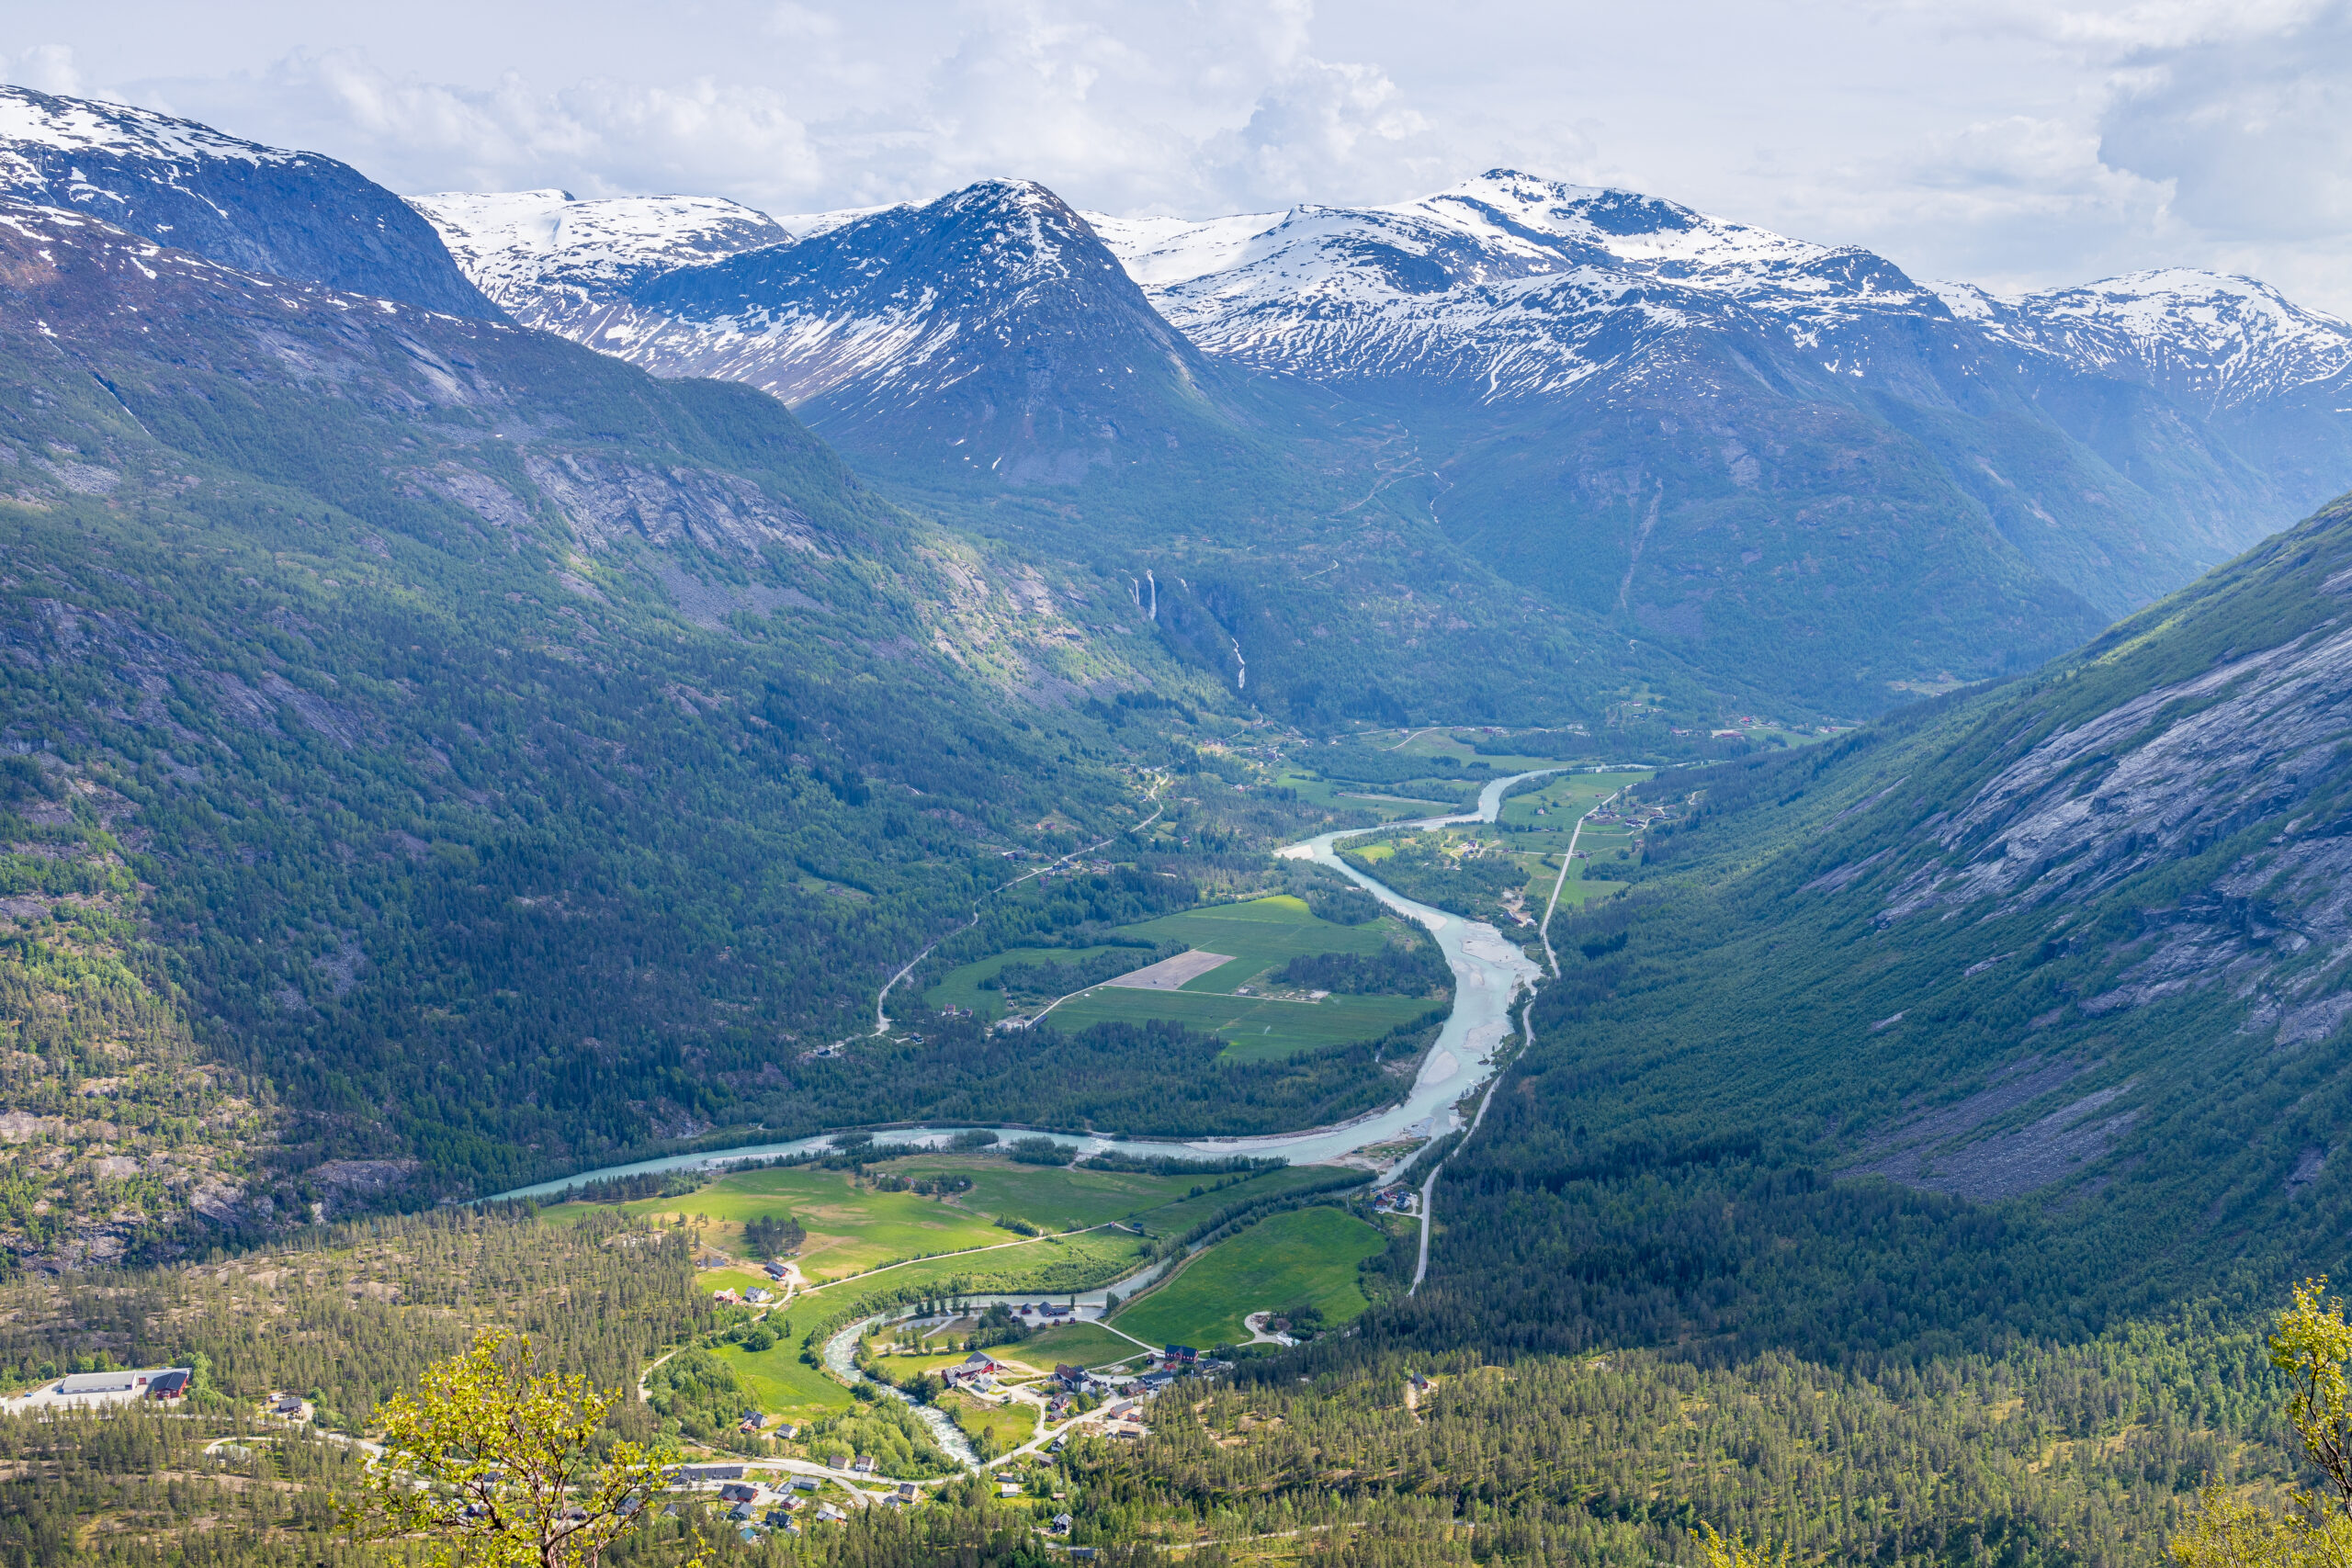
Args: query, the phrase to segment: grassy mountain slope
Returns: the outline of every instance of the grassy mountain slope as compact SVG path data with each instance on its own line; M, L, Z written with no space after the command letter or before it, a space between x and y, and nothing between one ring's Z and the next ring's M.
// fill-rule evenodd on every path
M1526 1344L1712 1337L1836 1353L2090 1331L2118 1314L2341 1263L2352 1201L2337 1145L2352 1100L2340 1046L2352 999L2340 856L2352 813L2344 587L2352 581L2352 504L2338 503L2026 681L1928 704L1817 750L1662 778L1648 789L1681 800L1685 820L1649 842L1648 886L1557 931L1568 973L1537 1002L1538 1044L1506 1082L1462 1169L1464 1203L1419 1320Z

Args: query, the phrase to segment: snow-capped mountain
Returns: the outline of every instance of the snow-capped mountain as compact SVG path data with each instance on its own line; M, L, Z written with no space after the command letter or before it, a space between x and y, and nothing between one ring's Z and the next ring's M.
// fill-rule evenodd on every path
M1890 420L1937 460L2034 565L2114 614L2163 592L2352 484L2352 438L2335 412L2352 383L2352 329L2248 279L2174 268L2007 299L1964 285L1921 283L1873 253L1799 241L1638 193L1568 186L1504 169L1421 199L1366 209L1317 207L1204 221L1091 220L1167 317L1212 356L1345 389L1456 433L1461 463L1495 430L1539 425L1556 432L1612 411L1708 411L1764 464L1764 425L1806 405L1843 402L1867 422ZM1496 474L1482 470L1455 504L1521 511L1534 497L1495 493Z
M198 123L124 105L54 96L0 85L0 193L38 204L82 211L157 242L243 269L404 301L460 315L492 316L497 311L453 261L430 224L393 195L334 159L243 141Z
M1637 193L1561 184L1497 170L1434 196L1387 207L1312 208L1208 220L1088 219L1166 315L1206 352L1319 380L1347 383L1403 376L1458 383L1488 400L1554 395L1623 361L1589 350L1596 340L1623 346L1597 320L1632 310L1659 333L1725 321L1725 300L1758 314L1835 374L1868 377L1871 349L1857 334L1894 322L1953 322L1963 334L1952 346L2024 347L2071 373L2160 382L2222 406L2340 377L2352 363L2352 327L2293 305L2255 280L2175 268L2007 299L1966 285L1918 282L1874 254L1788 238Z
M1113 444L1165 423L1155 405L1178 393L1196 404L1200 355L1160 318L1082 220L1045 187L1027 181L984 181L930 203L803 219L804 236L653 275L571 332L583 343L662 373L744 380L783 397L828 434L886 458L939 462L1019 480L1080 474ZM877 433L915 418L924 433L909 442Z
M2352 366L2352 323L2294 304L2258 279L2173 267L2133 273L2079 287L2004 298L1966 285L1933 285L1952 313L2005 341L2060 361L2083 373L2127 377L2166 388L2218 411L2342 379Z
M409 197L410 204L432 222L459 265L489 298L520 320L537 325L552 325L581 309L611 303L653 275L793 239L795 231L757 210L721 198L681 196L582 200L560 189L503 193L440 193Z
M2352 484L2352 435L2343 427L2352 332L2246 280L2171 271L2012 299L1915 278L1881 255L1787 237L1651 197L1496 171L1418 201L1200 220L1080 215L1034 183L989 181L930 203L777 221L786 237L712 259L672 242L661 213L615 209L617 228L577 247L595 264L568 271L540 217L452 233L474 275L525 317L662 373L740 378L780 395L871 468L974 485L1075 484L1101 469L1146 473L1201 436L1282 429L1330 466L1381 429L1373 493L1397 482L1401 451L1445 531L1510 577L1582 612L1613 617L1703 663L1804 662L1815 688L1862 708L1892 682L2015 667L2177 585Z

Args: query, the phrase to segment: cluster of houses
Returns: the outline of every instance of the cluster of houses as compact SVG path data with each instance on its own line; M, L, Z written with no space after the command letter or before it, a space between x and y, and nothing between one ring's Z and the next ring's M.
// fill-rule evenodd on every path
M754 1408L748 1407L743 1410L738 1424L738 1430L752 1434L763 1433L786 1440L792 1440L799 1435L800 1428L797 1425L767 1415Z
M814 1497L820 1482L809 1477L780 1478L772 1483L747 1477L744 1465L708 1464L674 1466L669 1472L672 1490L698 1490L716 1485L719 1500L746 1540L755 1540L763 1530L780 1530L791 1535L800 1535L802 1516L822 1522L842 1522L848 1517L839 1506Z
M1378 1190L1374 1196L1374 1212L1384 1213L1410 1214L1418 1210L1419 1194L1413 1188L1402 1186L1393 1186Z
M762 1287L751 1287L740 1292L730 1286L714 1292L714 1300L719 1303L762 1305L773 1304L780 1299L775 1293Z

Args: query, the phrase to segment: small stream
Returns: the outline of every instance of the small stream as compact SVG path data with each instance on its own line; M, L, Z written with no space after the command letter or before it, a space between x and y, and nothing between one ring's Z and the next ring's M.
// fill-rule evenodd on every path
M1276 852L1283 858L1310 860L1330 867L1373 894L1383 905L1429 929L1444 954L1454 979L1453 1008L1403 1100L1339 1125L1256 1136L1184 1140L1118 1139L1057 1134L1046 1134L1086 1156L1108 1151L1139 1156L1280 1156L1296 1165L1327 1162L1377 1144L1439 1137L1461 1125L1455 1107L1493 1076L1498 1053L1510 1035L1510 1010L1520 991L1539 977L1541 968L1491 925L1471 921L1405 897L1339 859L1333 843L1373 830L1357 829L1318 836ZM690 1168L704 1168L806 1154L828 1145L831 1134L792 1140L639 1161L571 1175L497 1194L498 1200L550 1199L575 1185L618 1177ZM1569 770L1544 768L1487 783L1474 811L1384 825L1387 831L1496 820L1503 795L1518 782ZM879 1142L939 1146L970 1127L930 1125L876 1132ZM1040 1135L1033 1128L990 1127L1003 1138Z

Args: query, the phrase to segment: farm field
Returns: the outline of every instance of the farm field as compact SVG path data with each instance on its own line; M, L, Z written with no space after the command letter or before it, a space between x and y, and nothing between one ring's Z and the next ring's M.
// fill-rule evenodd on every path
M1165 1284L1122 1310L1112 1320L1117 1328L1152 1343L1182 1343L1201 1348L1249 1341L1245 1315L1309 1303L1322 1310L1327 1329L1351 1320L1368 1306L1358 1284L1358 1264L1384 1250L1388 1240L1379 1229L1335 1207L1312 1207L1276 1214L1205 1250Z
M1073 1364L1084 1367L1096 1367L1122 1361L1143 1353L1142 1348L1129 1340L1094 1323L1069 1324L1040 1332L1018 1343L997 1347L991 1353L1035 1369L1039 1374L1049 1374L1057 1364Z
M1199 1197L1190 1197L1136 1217L1153 1238L1179 1235L1235 1202L1303 1190L1330 1179L1336 1168L1326 1166L1294 1166L1272 1169L1228 1187L1217 1188L1215 1183L1228 1178L1194 1178L1190 1179L1205 1189Z
M971 1179L973 1188L954 1197L956 1206L984 1216L1004 1213L1049 1229L1065 1230L1091 1226L1159 1207L1182 1198L1201 1179L1015 1164L1006 1159L955 1155L922 1155L883 1163L872 1168L910 1177L956 1173Z
M1145 1255L1136 1238L1119 1232L1100 1232L1078 1236L1057 1237L996 1247L985 1252L910 1261L874 1275L871 1283L877 1288L936 1291L943 1293L1037 1293L1046 1298L1102 1287L1139 1267ZM828 1291L855 1294L868 1282L862 1280L811 1288L810 1296Z
M1417 794L1408 786L1383 786L1325 779L1317 775L1293 772L1279 775L1277 784L1295 790L1302 801L1331 810L1361 810L1385 821L1405 819L1458 809L1456 803L1450 798L1434 799Z
M1279 895L1242 903L1186 911L1122 928L1122 933L1148 942L1180 942L1190 948L1229 955L1229 961L1167 992L1101 985L1056 1007L1052 1017L1065 1028L1079 1029L1102 1021L1178 1021L1226 1039L1229 1059L1248 1060L1284 1057L1296 1051L1376 1038L1429 1009L1427 1001L1385 997L1332 996L1319 1002L1268 1000L1234 995L1299 955L1331 953L1374 954L1398 928L1391 916L1351 928L1317 919L1297 897ZM984 1013L1001 1010L1001 999L978 984L1012 958L1037 955L1041 950L1023 950L961 966L927 994L935 1003L951 1001ZM1075 956L1077 950L1045 950L1046 958Z
M714 1353L730 1364L738 1375L752 1391L759 1409L800 1423L850 1407L854 1402L849 1390L798 1359L797 1337L786 1337L763 1352L747 1352L739 1345L728 1344L718 1347Z
M1572 829L1577 818L1597 803L1627 785L1646 781L1653 773L1645 769L1599 773L1582 773L1567 774L1546 782L1543 788L1504 800L1499 810L1500 821L1510 827L1555 828L1564 835Z
M1227 993L1302 954L1329 953L1377 953L1395 924L1387 916L1361 926L1344 926L1316 918L1302 900L1283 894L1245 902L1184 911L1123 928L1123 932L1151 942L1180 942L1190 947L1231 955L1232 961L1185 984L1182 990L1198 993Z
M699 1271L695 1277L696 1285L711 1293L723 1289L734 1289L740 1292L754 1289L765 1289L781 1295L783 1288L763 1272L748 1269L723 1268Z
M1057 1009L1054 1017L1073 1029L1105 1021L1180 1022L1226 1040L1225 1060L1247 1061L1283 1058L1299 1051L1377 1039L1396 1026L1442 1005L1432 998L1333 995L1315 1002L1177 992L1151 992L1103 987L1075 998Z
M854 1274L894 1259L980 1247L1014 1239L984 1214L914 1193L889 1193L854 1188L848 1172L805 1168L735 1172L686 1197L650 1199L619 1205L628 1212L666 1221L683 1213L705 1244L730 1253L741 1251L744 1223L763 1214L789 1214L807 1228L808 1239L797 1257L804 1276L813 1283ZM544 1211L553 1224L575 1219L592 1205L571 1202Z

